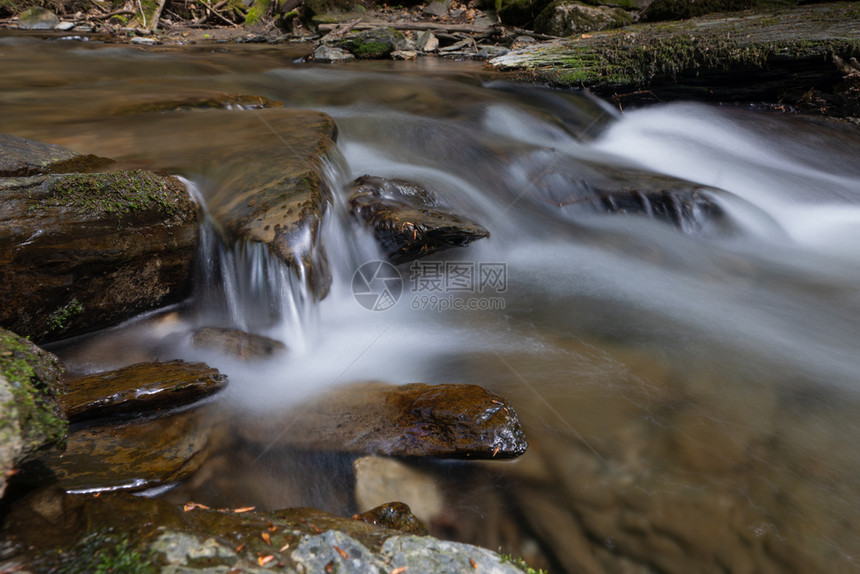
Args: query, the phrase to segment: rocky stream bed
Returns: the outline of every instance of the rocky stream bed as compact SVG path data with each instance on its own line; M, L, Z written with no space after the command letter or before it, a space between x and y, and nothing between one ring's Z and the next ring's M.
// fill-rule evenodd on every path
M100 103L70 89L67 104L98 108L115 136L87 135L85 120L52 124L52 105L28 102L43 113L20 135L0 135L0 572L534 572L528 564L564 572L852 572L855 526L830 522L831 507L802 513L822 491L850 499L854 490L816 456L824 449L840 454L846 446L776 392L765 374L754 388L688 360L670 361L660 350L601 340L603 352L575 337L550 331L540 351L477 352L451 367L449 383L359 381L264 413L229 406L230 377L205 363L161 358L180 347L243 364L264 364L292 352L288 343L259 332L285 314L276 304L241 326L222 320L179 331L172 326L199 313L200 258L208 241L254 253L304 286L309 303L326 300L332 288L332 247L321 240L336 195L330 171L340 160L337 120L325 112L287 108L272 98L225 88L219 77L209 89L183 86L175 94L125 93ZM711 15L670 23L647 22L647 6L501 3L498 7L438 2L417 7L321 10L281 28L262 23L201 30L164 11L154 16L119 6L30 25L18 12L4 21L11 44L85 34L91 42L133 42L137 51L217 49L221 42L252 44L310 62L437 58L482 60L493 78L591 89L621 108L677 98L762 105L772 111L834 116L849 121L823 125L821 133L844 133L849 147L857 142L851 124L860 113L860 23L856 3L826 3ZM596 160L584 163L562 198L550 188L553 173L534 178L541 205L574 220L581 214L648 217L690 236L730 238L737 232L722 190L628 166L611 167ZM492 238L495 223L459 210L420 182L370 173L347 182L344 209L351 225L373 237L386 261L402 266ZM522 389L516 372L571 377L601 366L617 374L609 386L548 398ZM367 89L367 98L409 99L417 113L445 108L445 101ZM683 465L687 482L679 489L649 461L658 456ZM338 476L345 489L316 491L306 475L320 471ZM125 346L122 328L137 321L153 326L147 339ZM164 139L165 131L206 134L213 114L223 138ZM114 369L86 359L90 340L108 347ZM203 173L212 182L203 205L185 177ZM76 85L48 55L43 62L56 85ZM197 6L197 18L225 19L224 2ZM590 28L573 27L558 14L586 11ZM283 504L322 499L340 514ZM761 276L731 259L731 272L754 284ZM45 87L21 67L14 78L35 91ZM197 61L187 66L217 77L226 67ZM480 161L504 159L511 150L492 144ZM573 429L558 413L590 411ZM286 4L267 13L273 22L299 7ZM730 388L746 407L724 401L716 390ZM494 499L471 514L475 493ZM800 434L810 441L806 450L786 447ZM647 245L637 245L644 261L661 255ZM6 104L23 108L25 96L11 96ZM520 411L531 413L532 428L520 421ZM135 130L142 115L153 131ZM740 430L719 440L727 424ZM74 142L83 155L55 142ZM472 153L467 141L453 153ZM596 447L583 436L604 437ZM816 408L831 408L826 394ZM456 381L485 379L483 386Z

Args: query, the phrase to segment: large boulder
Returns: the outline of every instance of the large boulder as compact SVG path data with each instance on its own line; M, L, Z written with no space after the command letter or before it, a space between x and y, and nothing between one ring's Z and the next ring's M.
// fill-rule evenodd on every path
M534 30L539 33L557 36L568 36L595 31L617 28L633 23L633 17L626 11L618 7L592 6L573 0L556 0L542 11L534 21Z
M279 447L394 456L423 456L447 458L499 459L514 458L524 453L527 447L525 435L515 411L507 400L476 385L460 384L431 385L416 383L399 386L380 383L367 383L338 388L289 412L286 416L255 417L240 425L246 441L269 448Z
M108 161L8 136L0 136L0 175L8 176L0 178L0 302L0 325L38 341L54 340L107 327L145 311L179 301L188 296L197 240L197 207L191 200L184 184L175 178L143 170L78 173L66 171L105 166Z
M5 491L7 478L15 474L19 465L33 458L40 450L56 445L62 445L65 440L68 426L57 400L62 369L57 358L25 339L0 328L0 497Z

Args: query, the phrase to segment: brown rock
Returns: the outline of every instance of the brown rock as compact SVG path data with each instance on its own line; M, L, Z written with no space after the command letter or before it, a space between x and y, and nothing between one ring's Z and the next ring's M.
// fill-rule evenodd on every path
M202 363L192 363L176 360L167 362L142 363L107 372L89 375L66 382L67 390L62 399L65 413L72 422L106 416L162 410L189 404L221 390L226 384L227 378L217 370Z
M188 294L197 238L197 209L183 184L175 178L144 171L119 172L66 175L41 175L0 180L0 325L39 341L53 340L103 328L148 310L181 300Z
M80 429L70 435L65 453L61 455L49 454L39 460L55 474L59 485L69 491L130 490L141 490L180 480L188 476L198 468L217 441L218 435L213 434L217 420L213 408L200 408L168 416L111 426L96 426Z
M376 507L360 514L355 515L354 518L374 525L411 534L420 535L427 535L427 529L413 513L408 505L401 502L391 502Z
M499 459L512 458L520 455L528 448L525 436L513 407L503 398L476 385L454 384L429 385L417 383L400 386L377 383L371 383L336 389L278 418L271 417L263 422L246 427L247 438L253 442L309 449L400 456L418 456Z
M191 339L193 344L197 347L225 353L237 359L248 361L268 358L286 351L286 347L282 342L263 336L236 330L212 327L204 327L195 331Z
M374 229L376 237L390 260L397 264L409 261L454 247L464 246L472 241L489 236L489 231L465 217L457 215L439 205L427 190L411 182L374 177L366 175L355 180L349 200L349 206L353 215Z

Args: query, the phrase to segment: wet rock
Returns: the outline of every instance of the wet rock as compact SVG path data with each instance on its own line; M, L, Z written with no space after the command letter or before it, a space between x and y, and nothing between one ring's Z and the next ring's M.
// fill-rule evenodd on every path
M244 429L246 439L253 443L309 449L397 456L417 456L497 459L520 456L528 448L525 436L513 407L503 398L475 385L452 384L428 385L419 383L397 386L380 383L369 383L333 390L281 417L270 416Z
M327 294L331 279L325 252L320 239L320 224L332 196L325 175L325 167L335 149L336 126L329 116L317 112L293 110L263 109L250 114L243 111L220 111L203 114L188 114L167 118L175 129L192 133L204 131L213 121L233 136L226 141L200 141L197 147L189 147L185 141L174 149L155 134L149 143L157 149L157 161L170 165L195 166L212 184L204 190L210 212L221 228L227 241L263 245L274 258L289 267L315 298L321 299Z
M389 572L405 566L411 572L430 572L520 574L520 570L494 552L466 544L441 541L431 537L404 536L396 531L310 509L291 509L260 513L251 508L212 509L193 503L178 507L158 499L131 496L124 493L105 493L97 498L87 495L70 495L56 489L35 492L14 507L4 526L15 563L34 571L93 572L110 563L113 571L127 571L121 568L171 573L240 571L250 573L277 572Z
M378 526L411 534L422 536L428 534L427 529L413 513L407 504L400 502L392 502L383 504L360 514L355 515L353 518L359 520Z
M15 473L19 465L34 457L38 452L52 446L62 445L66 437L67 425L57 401L57 396L61 388L60 380L62 369L57 358L25 339L0 328L0 498L4 494L8 477Z
M454 247L464 246L472 241L489 236L489 231L465 217L454 214L438 204L427 190L411 182L374 177L365 175L355 180L352 185L352 192L348 200L351 213L357 218L373 228L377 239L390 260L399 264Z
M99 373L65 381L67 389L61 400L66 414L71 421L76 421L135 413L147 413L186 405L218 392L228 383L226 376L203 363L192 363L176 360L167 362L142 363L103 373Z
M358 59L379 59L386 58L397 49L406 49L405 38L402 32L388 28L374 28L349 35L340 42L338 46L350 52Z
M58 484L68 491L142 490L181 480L194 472L223 437L213 430L218 428L217 412L212 408L200 408L150 420L141 420L115 425L92 426L76 430L69 437L64 455L45 455L38 460L56 476Z
M337 63L355 60L356 58L353 54L341 48L325 45L321 45L313 52L313 60L322 62L333 63Z
M393 499L407 504L419 521L430 525L444 511L445 501L440 486L435 477L396 459L383 457L370 456L357 459L353 465L355 477L355 499L359 510L378 508Z
M48 174L0 179L0 299L9 303L0 307L0 325L39 341L53 340L102 328L148 310L181 300L188 295L197 239L197 207L191 200L184 184L175 178L146 171L136 170L65 175ZM49 170L68 160L52 152L49 157L30 161L29 166L46 164ZM7 163L26 170L27 161Z
M220 352L244 361L258 360L272 357L286 351L286 346L281 342L271 338L238 330L212 327L203 327L195 331L191 339L192 344L196 347Z
M634 23L631 15L621 8L604 6L592 6L572 0L556 0L542 11L534 21L534 30L538 33L557 36L567 36L621 27Z
M166 98L157 98L152 94L144 93L135 97L136 102L129 105L118 106L108 111L114 115L131 115L145 113L156 113L178 111L197 111L221 109L230 110L247 110L283 107L283 102L273 100L261 96L244 94L221 94L213 95L207 91L196 95L192 93L184 94L180 97ZM149 38L134 38L140 40L145 40Z
M59 17L48 9L38 6L34 6L19 14L18 24L20 28L30 30L50 30L60 23Z
M670 190L642 191L634 189L629 191L614 191L600 194L588 202L596 211L615 214L642 215L668 223L683 231L690 232L700 231L715 221L724 218L724 212L714 200L704 191L693 188L689 190Z
M43 143L7 134L0 134L0 177L16 177L47 174L52 173L71 173L81 171L95 171L106 168L112 164L112 160L91 155L82 155L62 146Z

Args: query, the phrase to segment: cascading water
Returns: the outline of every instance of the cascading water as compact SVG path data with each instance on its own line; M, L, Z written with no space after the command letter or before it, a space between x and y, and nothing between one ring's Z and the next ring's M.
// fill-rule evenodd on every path
M847 124L691 104L666 105L620 114L590 96L498 83L468 65L432 70L403 66L393 70L295 66L268 52L233 54L146 54L120 49L27 46L4 59L27 79L34 62L52 74L55 89L38 91L4 81L0 109L0 130L185 175L206 191L212 174L197 175L192 165L202 145L248 142L269 131L249 110L247 132L223 134L215 112L184 112L214 118L194 133L175 133L167 120L109 114L118 105L183 92L249 93L330 114L338 125L341 161L325 169L333 193L320 231L333 281L327 297L314 302L301 278L258 245L224 242L217 223L205 226L195 300L166 319L142 320L64 350L64 361L84 371L118 363L116 348L139 344L159 358L203 359L229 375L230 384L220 400L229 409L270 417L326 389L363 380L476 383L507 396L519 411L532 445L526 455L512 463L417 465L437 482L445 505L434 518L434 533L537 557L558 571L728 571L849 572L857 568L860 458L852 447L860 437L858 360L860 185L858 128ZM444 204L484 225L492 235L461 250L398 267L404 289L393 308L368 311L354 297L352 280L359 266L382 257L371 236L346 213L347 183L365 174L420 182ZM276 508L293 503L349 514L350 461L325 453L268 454L264 448L246 467L215 471L218 485L181 485L160 496ZM191 347L186 341L195 328L208 325L236 327L286 342L287 353L252 365ZM463 290L430 289L431 270L444 282L458 269L495 271ZM141 143L170 140L172 158ZM237 182L240 161L215 174ZM89 68L85 80L71 73L83 61ZM256 500L233 500L233 488ZM132 68L147 84L127 78Z

